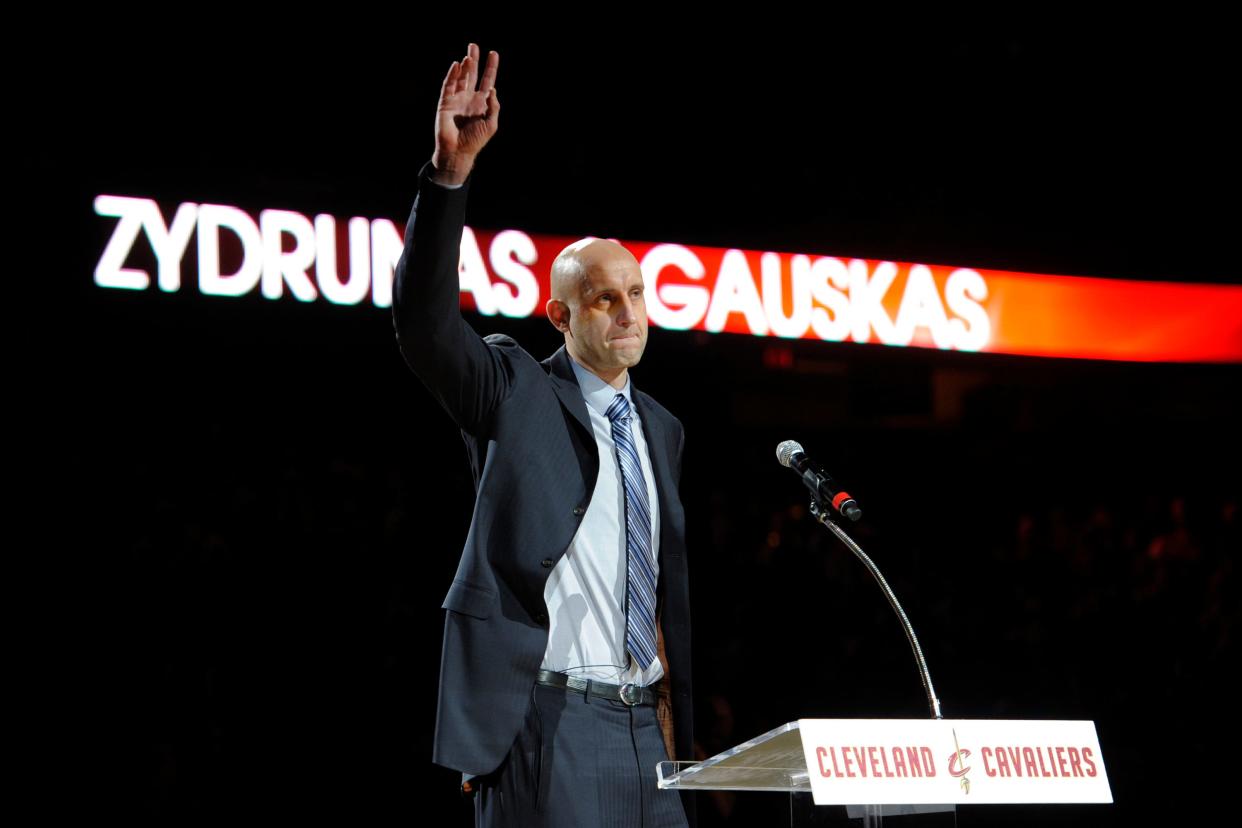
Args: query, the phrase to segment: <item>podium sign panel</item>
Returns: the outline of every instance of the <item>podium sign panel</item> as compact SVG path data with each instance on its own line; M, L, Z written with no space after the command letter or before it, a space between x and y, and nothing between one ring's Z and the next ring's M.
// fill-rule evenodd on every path
M798 723L811 791L815 804L901 804L1112 803L1112 798L1094 724L1090 721L830 719L802 719Z

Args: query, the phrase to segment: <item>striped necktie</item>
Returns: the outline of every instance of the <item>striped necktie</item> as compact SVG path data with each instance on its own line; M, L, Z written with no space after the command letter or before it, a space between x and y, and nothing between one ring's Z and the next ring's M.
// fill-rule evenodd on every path
M641 669L646 670L657 658L656 626L655 622L656 578L652 555L651 520L645 479L631 430L630 404L623 394L617 394L606 413L611 422L618 463L624 484L627 561L627 650Z

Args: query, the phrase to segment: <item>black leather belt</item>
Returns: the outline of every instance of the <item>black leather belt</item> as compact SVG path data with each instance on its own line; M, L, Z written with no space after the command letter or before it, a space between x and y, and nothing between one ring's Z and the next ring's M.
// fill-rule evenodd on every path
M605 699L622 702L628 706L643 705L655 705L656 695L651 688L631 683L616 685L595 680L576 677L557 672L541 669L537 676L537 683L546 686L569 690Z

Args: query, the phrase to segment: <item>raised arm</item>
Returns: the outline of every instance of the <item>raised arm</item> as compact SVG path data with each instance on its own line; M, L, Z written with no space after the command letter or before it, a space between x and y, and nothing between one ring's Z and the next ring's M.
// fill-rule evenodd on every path
M483 341L460 315L458 266L469 176L478 154L497 131L499 106L495 85L500 55L491 51L478 90L478 47L471 43L466 58L451 65L444 80L436 116L436 142L432 162L424 166L418 178L418 192L405 233L405 247L395 272L393 296L394 322L401 351L408 365L423 381L461 428L476 434L510 390L509 364L499 350Z

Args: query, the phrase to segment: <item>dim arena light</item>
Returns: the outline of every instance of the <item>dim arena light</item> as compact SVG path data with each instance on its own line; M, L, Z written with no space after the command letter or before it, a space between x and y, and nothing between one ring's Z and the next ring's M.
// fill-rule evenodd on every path
M978 352L1130 361L1242 362L1242 286L1170 283L1061 276L864 259L623 241L642 264L650 324L667 329ZM111 223L111 233L96 263L95 284L108 289L178 291L193 289L204 296L237 297L257 294L265 299L390 307L393 274L403 246L401 228L389 219L311 217L288 210L263 210L256 217L232 205L180 203L168 218L153 199L100 194L94 201L96 214ZM519 230L483 231L467 227L462 235L460 270L462 308L487 316L521 318L543 314L549 291L549 268L557 253L575 238L529 234Z

